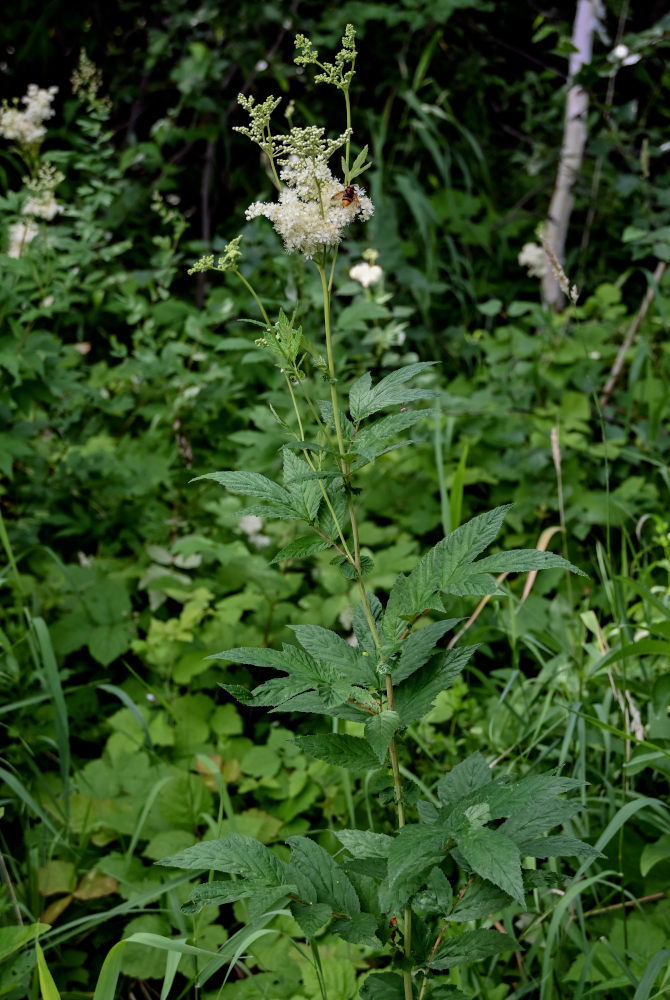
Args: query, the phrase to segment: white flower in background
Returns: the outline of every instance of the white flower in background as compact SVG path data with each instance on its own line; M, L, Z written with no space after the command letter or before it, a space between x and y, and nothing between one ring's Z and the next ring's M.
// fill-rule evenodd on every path
M526 243L517 257L520 265L527 268L529 276L538 278L540 279L551 272L550 264L546 254L542 246L534 243Z
M36 223L29 218L25 222L20 221L9 226L9 246L7 252L7 256L14 258L20 258L25 248L38 234L38 227Z
M349 271L349 276L354 280L358 282L365 288L367 288L381 279L383 275L383 270L379 265L363 262L353 266Z
M17 106L11 107L5 104L0 111L0 135L6 139L13 140L21 145L33 147L39 145L46 133L43 123L55 115L50 105L59 88L53 86L43 90L35 84L30 84L27 93L20 101L26 106L23 110Z
M266 547L271 541L269 537L261 533L264 521L258 516L250 514L244 516L239 520L238 525L239 529L246 535L248 539L255 547L260 549Z
M615 61L619 62L621 66L628 66L633 65L640 61L642 57L640 53L630 53L629 47L622 43L620 43L614 48L610 54L610 61Z
M366 222L375 211L372 202L359 186L353 185L356 197L347 205L337 196L342 190L342 184L334 178L325 160L290 155L279 175L285 183L276 202L255 202L245 211L248 220L261 216L268 218L284 242L285 249L289 252L299 250L309 259L327 247L339 245L344 229L357 218Z

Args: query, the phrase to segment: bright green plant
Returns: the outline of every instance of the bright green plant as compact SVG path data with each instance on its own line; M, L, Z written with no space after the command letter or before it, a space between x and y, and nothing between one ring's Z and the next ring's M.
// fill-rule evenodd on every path
M247 707L313 716L318 732L293 739L299 749L317 759L367 777L368 791L393 810L394 819L369 820L366 827L334 830L340 851L335 856L313 837L289 836L289 854L277 852L243 833L201 842L160 861L162 865L221 873L227 878L207 881L193 891L185 909L195 915L207 904L244 904L235 957L218 963L232 966L262 935L284 933L302 955L310 954L319 995L330 995L319 945L335 936L359 948L349 955L373 955L373 971L360 986L365 1000L404 1000L463 996L449 970L515 949L516 941L509 921L504 933L492 926L493 916L525 909L526 892L561 882L560 874L537 870L537 859L576 855L591 860L599 852L569 835L546 835L578 813L581 805L562 797L582 783L556 774L495 775L481 752L459 761L446 761L434 796L410 767L403 736L429 714L437 696L456 682L477 647L439 645L461 619L449 616L448 599L500 593L493 574L552 568L580 572L562 557L537 550L512 550L482 556L501 530L508 507L504 505L453 529L392 585L385 602L365 587L375 561L360 544L356 494L367 480L358 474L404 443L397 438L426 414L406 404L432 397L431 362L410 363L375 382L367 371L345 389L331 322L331 302L339 244L349 226L372 215L373 204L357 181L367 167L367 146L354 159L349 95L356 56L353 27L348 26L334 64L322 63L308 39L297 36L297 63L318 67L317 81L334 85L345 98L346 129L332 140L321 127L293 128L284 135L274 133L271 116L279 101L240 98L252 121L242 131L261 147L280 192L277 202L252 204L246 215L269 217L288 250L301 252L317 268L322 298L325 354L314 343L311 312L303 313L311 326L307 334L282 312L274 323L242 271L240 238L233 240L215 265L212 255L201 259L194 271L231 271L242 280L260 307L264 330L257 346L269 353L283 375L293 410L293 420L279 418L285 435L282 484L257 471L223 471L201 476L255 501L241 513L307 524L307 533L293 538L272 560L282 566L326 550L361 598L353 617L355 646L318 624L293 625L298 646L228 648L214 657L227 663L274 670L277 675L251 688L226 681L222 687ZM343 150L339 179L327 164L337 150ZM202 984L216 969L207 967L199 977Z

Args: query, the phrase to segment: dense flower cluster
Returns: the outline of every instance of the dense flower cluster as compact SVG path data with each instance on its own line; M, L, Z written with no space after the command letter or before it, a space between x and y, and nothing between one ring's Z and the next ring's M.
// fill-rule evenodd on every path
M4 105L0 111L0 134L6 139L15 141L20 145L26 147L34 147L39 145L46 133L46 129L43 123L55 115L51 107L51 103L58 90L55 86L44 89L39 88L36 84L30 84L27 93L20 101L25 105L25 109Z
M339 245L344 229L356 218L366 222L375 210L370 199L358 185L354 185L356 198L347 203L337 196L342 193L342 184L334 178L325 159L305 159L293 154L285 162L280 175L284 184L277 202L254 202L245 212L248 220L261 216L268 218L282 239L287 252L298 250L309 260L325 248Z
M19 258L22 254L25 248L38 234L38 228L35 222L31 219L27 219L10 225L8 230L9 244L7 251L8 256L14 258Z

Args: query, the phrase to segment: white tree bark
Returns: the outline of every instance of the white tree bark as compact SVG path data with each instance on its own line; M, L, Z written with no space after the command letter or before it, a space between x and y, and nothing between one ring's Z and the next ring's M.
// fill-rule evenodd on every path
M545 236L560 264L564 265L566 239L574 201L573 187L581 168L587 135L588 94L582 87L571 83L582 67L591 61L593 36L599 24L600 0L578 0L577 8L571 41L575 49L570 58L568 78L569 87L567 96L563 138L556 182L549 208L544 231ZM553 308L559 310L563 307L564 299L557 277L552 270L543 278L542 289L544 300Z

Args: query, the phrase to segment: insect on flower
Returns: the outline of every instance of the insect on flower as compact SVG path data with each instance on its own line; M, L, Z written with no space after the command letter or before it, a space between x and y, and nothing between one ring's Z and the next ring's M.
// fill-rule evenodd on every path
M350 184L343 189L332 196L332 201L340 201L344 207L349 207L352 203L361 208L361 204L359 199L355 192L354 185Z

